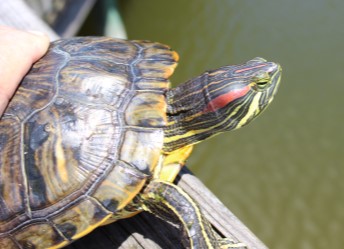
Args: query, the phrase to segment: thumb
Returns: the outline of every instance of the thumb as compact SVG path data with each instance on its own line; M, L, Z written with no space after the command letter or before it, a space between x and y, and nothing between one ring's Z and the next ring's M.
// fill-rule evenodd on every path
M0 83L0 115L1 115L15 91L21 80L31 67L34 62L44 55L48 48L49 44L49 40L47 36L41 33L33 31L34 32L26 32L13 29L8 27L0 26L0 76L1 74Z

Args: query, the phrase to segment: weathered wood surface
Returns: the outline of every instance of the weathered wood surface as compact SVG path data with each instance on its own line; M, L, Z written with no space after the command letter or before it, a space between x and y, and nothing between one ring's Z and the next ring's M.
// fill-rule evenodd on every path
M70 249L97 249L120 248L184 248L183 243L184 239L181 230L176 226L156 218L152 215L144 212L132 218L119 221L114 223L97 229L87 236L66 247ZM176 184L181 187L198 202L207 218L211 222L219 236L223 236L231 238L235 241L239 241L245 244L249 248L263 249L267 248L250 230L213 195L199 180L185 169L179 175ZM39 30L48 33L52 40L56 39L58 36L43 22L20 0L13 0L9 1L0 1L0 24L15 27L26 30Z

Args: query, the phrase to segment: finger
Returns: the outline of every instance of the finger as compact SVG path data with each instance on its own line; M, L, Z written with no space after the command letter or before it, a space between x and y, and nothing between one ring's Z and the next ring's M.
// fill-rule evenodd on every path
M3 111L21 80L28 71L34 62L44 55L49 45L49 40L46 35L35 32L26 32L12 29L12 28L0 26L0 115Z

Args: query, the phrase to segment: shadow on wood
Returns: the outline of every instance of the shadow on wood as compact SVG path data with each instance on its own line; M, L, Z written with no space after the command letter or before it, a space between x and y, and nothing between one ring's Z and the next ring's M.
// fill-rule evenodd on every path
M89 235L75 242L66 248L71 249L77 249L81 248L94 249L123 248L185 248L183 241L186 245L188 242L185 237L179 228L146 212L142 212L134 217L116 222L97 229Z

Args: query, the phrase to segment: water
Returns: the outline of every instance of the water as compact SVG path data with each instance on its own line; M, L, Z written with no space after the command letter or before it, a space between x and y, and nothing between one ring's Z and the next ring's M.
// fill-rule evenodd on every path
M138 1L126 0L120 4L129 39L147 39L171 45L180 55L181 61L172 79L175 85L206 70L227 64L236 64L258 56L281 63L284 71L280 90L275 100L265 113L249 126L237 131L221 135L197 146L188 163L192 171L270 248L342 248L344 243L344 180L343 130L344 60L344 1L340 0L277 0L273 1L223 0L208 1L204 0L173 1L143 0Z

